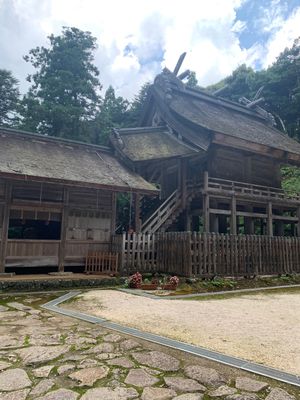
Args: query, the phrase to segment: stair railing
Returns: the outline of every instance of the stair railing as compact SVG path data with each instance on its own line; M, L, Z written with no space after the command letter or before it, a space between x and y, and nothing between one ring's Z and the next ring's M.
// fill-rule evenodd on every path
M141 226L141 233L153 233L157 232L159 228L163 225L172 214L181 204L181 199L180 192L176 189L159 207Z

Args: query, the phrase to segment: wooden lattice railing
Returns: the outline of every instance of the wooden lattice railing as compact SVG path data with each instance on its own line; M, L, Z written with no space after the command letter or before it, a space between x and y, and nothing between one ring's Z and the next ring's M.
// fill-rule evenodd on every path
M171 216L181 205L181 200L179 191L175 190L158 208L141 226L141 231L144 233L151 234L157 232L160 228Z
M85 273L90 274L98 274L115 275L118 271L118 253L104 252L91 252L86 257L85 269Z
M269 199L280 200L292 200L300 202L300 194L288 195L283 189L253 184L244 182L232 181L223 179L208 177L208 191L214 191L218 192L222 191L225 192L229 192L236 195L247 195L259 197L264 197Z

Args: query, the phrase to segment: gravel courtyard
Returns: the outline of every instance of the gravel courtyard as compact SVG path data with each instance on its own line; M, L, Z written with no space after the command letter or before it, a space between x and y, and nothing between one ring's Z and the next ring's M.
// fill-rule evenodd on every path
M266 365L288 372L300 375L300 291L294 289L283 292L276 292L261 294L244 295L216 300L171 300L163 299L157 300L133 295L113 290L95 290L84 293L77 301L69 305L70 307L126 325L186 342Z
M206 400L210 399L241 400L295 400L299 398L299 389L289 386L202 359L190 356L183 353L121 335L98 326L50 313L39 308L39 304L46 302L47 298L30 295L20 298L0 297L0 400L125 400L130 399L153 400Z

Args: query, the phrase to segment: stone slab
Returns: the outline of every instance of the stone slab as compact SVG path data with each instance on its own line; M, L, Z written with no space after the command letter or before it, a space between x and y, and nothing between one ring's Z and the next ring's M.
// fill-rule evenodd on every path
M31 389L22 389L24 390L20 390L11 392L4 393L0 393L0 400L25 400L30 390Z
M159 382L159 379L149 374L145 371L143 369L137 368L139 369L134 369L130 370L126 377L125 382L126 384L135 386L140 387L152 386L153 385Z
M132 354L132 355L136 361L140 363L148 366L153 368L157 368L164 371L175 371L179 370L180 364L179 360L165 353L157 351L152 351L148 352L137 352Z
M48 377L50 373L54 366L55 365L46 365L32 370L32 372L35 377L41 378L45 377L44 378Z
M195 393L186 393L188 394L183 394L175 397L171 400L202 400L204 395L203 394Z
M49 391L55 384L55 382L51 379L43 379L31 390L30 395L31 397L35 398L38 396L40 396Z
M39 397L35 400L76 400L79 396L79 394L71 390L65 389L57 389L59 390L52 391L41 397Z
M124 351L128 351L136 348L142 346L137 341L130 339L123 341L119 344L120 350Z
M177 395L175 391L171 389L161 388L146 387L143 391L141 398L143 400L168 400L173 398Z
M33 384L32 383L27 374L23 369L19 368L14 368L16 369L9 369L0 373L0 391L14 391L25 388L29 387Z
M131 388L120 388L122 387L114 388L103 387L99 388L96 388L87 390L87 392L82 396L80 400L94 400L98 399L105 400L123 400L134 399L138 397L138 393L135 389Z
M4 361L0 361L0 371L2 371L10 367L11 365L12 364Z
M65 353L69 351L69 346L63 345L56 346L33 346L26 348L17 350L16 352L20 357L25 365L29 365L42 363L54 360Z
M118 357L120 358L115 358L111 360L107 361L107 364L111 365L118 366L125 368L133 368L134 366L133 362L127 358L125 357Z
M109 370L110 369L104 366L99 367L87 368L75 372L69 375L69 379L70 378L79 382L79 386L93 386L95 382L106 377L108 374Z
M254 392L256 393L268 388L269 384L268 383L253 379L245 377L237 377L236 379L236 383L235 385L237 389L249 392Z
M265 400L296 400L296 398L295 397L284 390L279 388L273 388L266 398Z
M232 395L236 393L237 391L237 389L224 385L221 386L214 390L209 392L208 395L213 398L222 397Z
M226 379L217 371L214 369L205 367L198 365L190 365L192 366L187 366L184 370L185 373L189 378L194 379L201 383L205 385L218 386L223 385L221 384L226 383Z
M171 388L172 389L177 390L181 392L194 392L198 391L202 392L206 391L206 386L202 385L195 380L187 378L177 377L165 377L164 380L167 386Z

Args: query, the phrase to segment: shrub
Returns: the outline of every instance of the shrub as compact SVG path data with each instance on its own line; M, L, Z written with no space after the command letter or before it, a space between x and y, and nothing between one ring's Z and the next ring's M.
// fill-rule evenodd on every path
M178 286L179 282L179 278L177 276L173 276L169 279L169 283L175 286Z
M141 286L142 282L142 275L138 272L136 272L136 273L130 276L128 282L130 288L139 288Z

